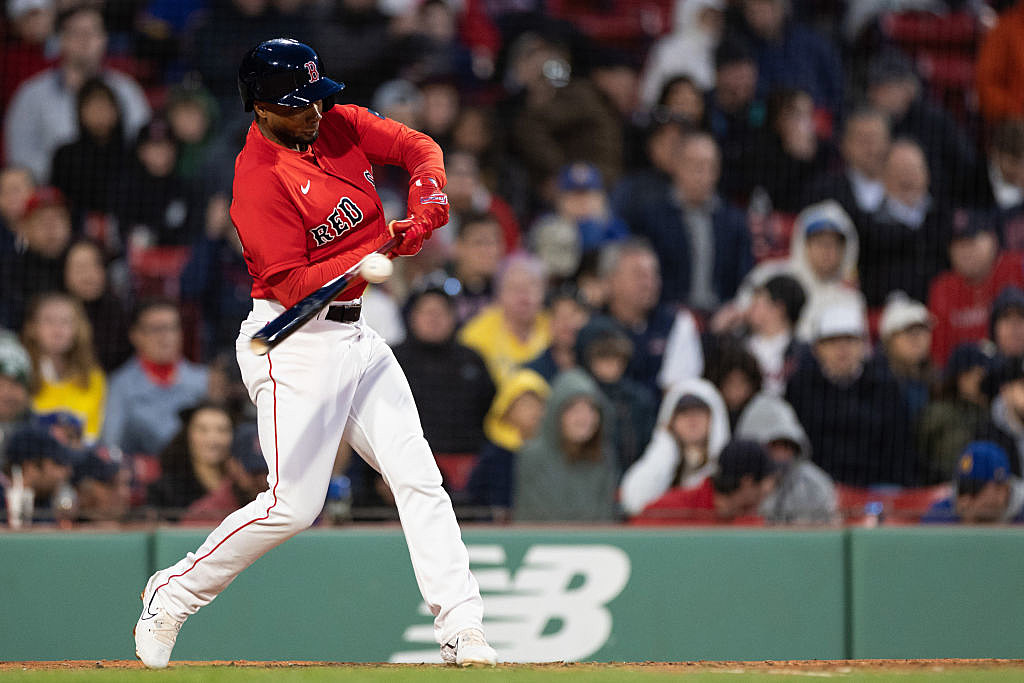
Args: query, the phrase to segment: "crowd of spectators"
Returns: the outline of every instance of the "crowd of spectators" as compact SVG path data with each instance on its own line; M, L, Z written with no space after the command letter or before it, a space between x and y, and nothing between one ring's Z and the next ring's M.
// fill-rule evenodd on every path
M267 480L251 409L234 358L238 325L250 307L249 275L229 213L234 159L253 120L239 107L235 70L242 53L262 39L291 35L318 48L330 77L345 83L340 101L367 107L430 135L444 148L452 219L415 257L401 259L392 280L367 290L363 317L389 341L408 378L425 431L460 516L479 521L826 524L905 513L906 520L977 523L1024 520L1024 1L629 0L593 3L564 0L7 0L0 30L0 499L11 524L153 520L210 523L256 496ZM395 516L376 473L341 443L323 522ZM408 177L395 167L373 169L387 219L403 217Z

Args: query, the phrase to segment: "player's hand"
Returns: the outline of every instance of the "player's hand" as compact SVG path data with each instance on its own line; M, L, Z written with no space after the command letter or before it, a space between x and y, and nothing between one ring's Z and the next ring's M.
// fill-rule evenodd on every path
M419 252L425 239L430 236L431 230L415 218L408 218L400 220L393 220L388 223L388 229L392 236L401 235L403 241L395 248L394 253L400 256L411 256Z
M421 176L412 180L409 187L408 206L408 213L409 217L416 219L430 231L435 230L447 224L449 219L449 204L447 195L443 192L437 180L430 176Z

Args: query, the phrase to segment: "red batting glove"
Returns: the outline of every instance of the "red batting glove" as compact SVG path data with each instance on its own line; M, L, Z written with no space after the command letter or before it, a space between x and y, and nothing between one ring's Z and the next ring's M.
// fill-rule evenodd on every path
M388 223L388 228L391 236L402 235L402 242L395 248L393 253L400 256L409 256L414 255L420 251L424 241L432 231L415 218L408 218L400 220L393 220Z
M449 208L448 197L441 189L437 180L430 176L421 176L412 180L409 187L408 206L408 216L416 219L430 231L437 229L447 224L449 219Z

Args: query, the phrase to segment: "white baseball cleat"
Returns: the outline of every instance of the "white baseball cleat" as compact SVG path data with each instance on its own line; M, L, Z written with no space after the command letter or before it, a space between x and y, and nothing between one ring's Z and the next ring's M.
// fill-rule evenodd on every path
M166 668L179 631L185 619L176 620L161 608L150 605L151 595L147 595L152 583L152 577L142 595L143 611L133 631L136 647L136 655L148 669Z
M497 656L495 650L489 645L480 629L471 628L459 632L454 639L441 646L441 656L445 663L463 667L476 666L496 666Z

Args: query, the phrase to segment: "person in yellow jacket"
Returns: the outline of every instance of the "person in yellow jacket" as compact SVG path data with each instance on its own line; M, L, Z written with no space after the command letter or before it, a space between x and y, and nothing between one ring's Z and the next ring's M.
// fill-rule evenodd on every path
M499 385L514 368L531 360L545 350L551 341L550 318L543 308L546 283L546 274L542 263L536 257L525 254L515 254L507 259L497 277L497 301L467 321L458 336L460 342L478 352L483 358L495 384Z
M98 363L93 346L91 328L81 303L69 295L57 292L41 294L31 303L22 332L23 343L31 358L33 367L32 408L38 414L68 412L84 423L83 445L91 445L97 441L102 427L106 387L106 379Z

